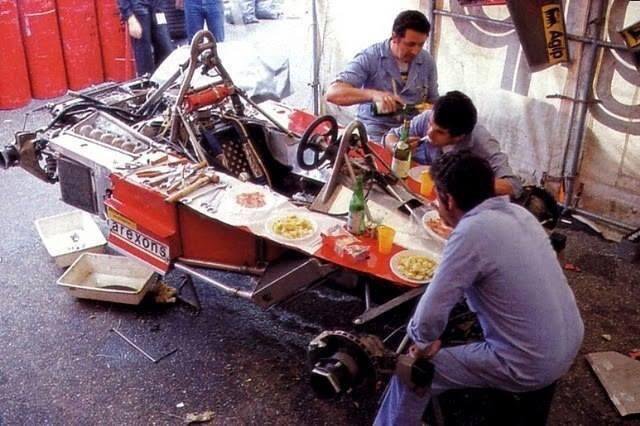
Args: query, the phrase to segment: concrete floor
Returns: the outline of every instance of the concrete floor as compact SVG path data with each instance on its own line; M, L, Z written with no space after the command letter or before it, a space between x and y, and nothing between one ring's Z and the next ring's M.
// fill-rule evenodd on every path
M343 326L362 309L360 301L350 296L330 291L312 293L298 300L293 306L264 311L248 302L223 295L201 283L196 283L202 305L202 312L196 316L190 307L182 304L163 306L146 303L136 307L97 302L76 300L54 283L63 272L47 254L33 225L35 219L71 210L59 200L58 188L33 179L21 169L12 169L0 173L0 211L5 230L0 247L0 286L4 292L0 305L0 425L179 424L186 413L214 411L213 424L367 424L371 419L371 410L362 413L352 401L326 402L315 399L307 382L305 352L306 344L325 327ZM116 327L155 357L177 348L177 352L155 365L109 330ZM4 125L2 138L6 141L6 134L12 126ZM345 315L338 318L331 314L337 309Z
M250 303L223 295L201 283L197 285L203 309L197 317L187 305L159 306L147 303L136 308L74 299L54 283L65 270L55 266L40 241L33 223L37 219L73 209L60 201L59 187L46 184L17 168L0 172L0 214L5 230L0 247L0 285L4 292L0 304L0 425L71 424L181 424L186 413L214 411L214 424L354 424L370 422L372 410L362 413L352 401L324 402L314 398L306 380L305 345L327 325L346 326L350 317L325 319L335 307L354 316L363 308L357 299L332 292L312 293L286 309L264 311ZM292 52L308 52L305 37L291 38L291 33L304 34L307 28L304 20L289 19L246 26L227 26L227 40L248 40L258 47L288 45ZM290 54L293 94L288 100L291 105L309 106L310 57L305 55ZM14 132L22 128L26 112L43 105L45 101L34 101L24 109L0 112L0 145L12 143ZM177 352L157 364L152 363L109 330L115 326L156 357L177 347ZM29 118L27 129L41 126L49 120L46 113L35 113ZM308 314L310 304L321 308L316 313Z

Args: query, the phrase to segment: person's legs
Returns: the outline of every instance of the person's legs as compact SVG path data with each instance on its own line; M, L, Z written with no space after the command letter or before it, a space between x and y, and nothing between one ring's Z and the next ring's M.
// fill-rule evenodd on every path
M152 30L151 32L153 47L155 62L154 70L175 48L170 36L170 33L164 16L159 20L158 14L155 14L152 21Z
M203 29L204 21L204 17L203 0L185 0L184 7L185 20L186 30L189 41L191 41L196 32Z
M528 385L524 384L522 378L518 379L513 371L494 351L486 342L476 342L470 344L450 347L440 350L432 360L435 368L434 376L431 388L433 394L438 394L450 389L471 388L494 388L512 392L523 392L539 388L540 384L529 383Z
M138 76L153 72L154 68L152 41L152 16L149 14L135 14L142 28L142 37L139 39L131 38L136 64L136 71Z
M374 421L374 426L386 426L401 425L406 426L421 425L422 414L431 397L430 390L423 395L419 395L413 391L398 378L395 374L391 379L378 412Z
M374 423L376 426L389 425L420 425L422 414L432 394L436 395L449 389L479 387L487 387L503 389L513 391L523 391L527 389L516 382L508 368L485 342L480 342L471 344L441 349L431 361L434 366L434 375L430 390L425 395L420 396L411 390L394 375L391 381Z
M223 42L225 38L224 23L225 19L224 14L223 0L203 0L203 7L208 29L214 36L217 42Z

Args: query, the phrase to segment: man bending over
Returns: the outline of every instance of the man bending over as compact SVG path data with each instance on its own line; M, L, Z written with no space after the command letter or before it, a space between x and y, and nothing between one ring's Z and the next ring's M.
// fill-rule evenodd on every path
M442 259L433 279L423 295L406 330L413 343L409 351L414 357L428 357L435 371L429 388L414 390L394 375L375 420L375 425L420 425L422 415L431 395L455 388L495 388L513 392L525 392L541 389L553 383L568 371L581 345L584 327L575 299L544 230L533 215L504 196L495 197L494 176L488 161L467 152L452 152L440 156L430 168L436 186L440 217L454 229L444 249ZM441 348L440 336L446 326L451 308L463 298L477 315L485 340L464 345Z

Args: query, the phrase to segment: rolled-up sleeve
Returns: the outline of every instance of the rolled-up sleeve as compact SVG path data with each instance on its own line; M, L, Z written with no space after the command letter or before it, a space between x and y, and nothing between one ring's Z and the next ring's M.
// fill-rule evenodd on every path
M487 142L487 147L490 151L487 159L497 178L500 179L507 179L513 189L513 196L517 198L522 192L522 181L514 172L509 163L509 158L504 152L500 151L500 145L496 139L490 139Z
M481 144L479 147L482 152L478 152L481 156L489 161L496 178L509 180L513 188L514 196L516 198L521 194L522 188L522 181L515 173L509 164L508 157L505 153L503 153L497 140L491 137L481 139Z
M430 284L418 303L416 310L407 327L407 334L419 348L423 349L431 343L439 338L446 326L450 312L454 305L462 300L465 289L470 288L480 275L481 262L476 253L472 239L460 233L453 232L445 247L442 260Z
M343 71L339 73L334 81L346 83L356 88L361 88L365 85L370 73L370 65L371 59L365 50L357 55L348 63Z

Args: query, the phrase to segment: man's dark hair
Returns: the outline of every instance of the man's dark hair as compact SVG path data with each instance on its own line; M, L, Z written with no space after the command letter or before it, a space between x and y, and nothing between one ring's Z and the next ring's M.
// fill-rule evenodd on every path
M495 196L494 181L494 174L488 161L467 151L445 153L439 157L430 168L430 173L435 183L438 192L446 193L453 197L458 207L465 212L469 211L487 199Z
M449 131L450 135L455 137L462 135L470 134L473 130L477 122L477 111L473 103L470 98L461 92L457 91L450 91L443 96L437 99L433 107L433 121L439 126Z
M402 12L395 18L392 30L393 34L400 37L404 37L407 29L410 29L414 31L428 35L430 31L431 26L427 18L422 12L415 10L407 10Z

